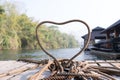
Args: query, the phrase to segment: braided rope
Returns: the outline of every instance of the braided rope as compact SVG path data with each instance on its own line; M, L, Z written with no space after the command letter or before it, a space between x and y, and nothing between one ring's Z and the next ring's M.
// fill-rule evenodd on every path
M46 51L41 44L41 42L38 36L38 28L42 25L46 23L49 23L58 25L62 25L73 22L79 22L83 24L87 27L88 31L88 38L83 48L75 55L68 61L67 65L69 65L70 62L75 58L83 52L81 51L84 51L88 45L90 40L91 35L89 25L88 27L87 23L81 20L80 20L74 19L76 20L71 20L59 23L50 21L44 21L38 24L36 28L36 37L39 45L42 50L49 56L54 59L55 62L59 68L59 70L60 68L62 73L62 69L59 63L55 57L48 52L47 53L47 49Z
M80 72L78 73L57 73L57 76L82 76L87 77L91 77L99 79L101 76L102 75L97 74L85 73Z
M63 76L54 76L50 77L41 79L39 80L71 80L71 78Z

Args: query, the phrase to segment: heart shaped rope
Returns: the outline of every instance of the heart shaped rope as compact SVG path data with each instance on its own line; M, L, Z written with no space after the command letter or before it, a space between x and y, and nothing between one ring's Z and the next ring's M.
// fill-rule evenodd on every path
M42 50L49 56L54 59L54 60L59 67L60 68L61 68L59 63L55 57L48 52L47 53L47 49L46 51L41 44L41 42L38 36L38 28L42 25L46 23L48 23L58 25L64 25L68 23L77 22L79 22L83 24L87 27L88 33L88 37L86 38L88 38L85 44L84 43L84 47L76 54L69 60L66 66L69 65L70 62L75 58L83 52L81 51L84 51L87 47L89 43L91 35L89 25L88 27L87 23L81 20L73 19L75 20L69 20L64 22L56 23L58 22L48 21L44 21L38 24L36 28L36 37L39 45Z

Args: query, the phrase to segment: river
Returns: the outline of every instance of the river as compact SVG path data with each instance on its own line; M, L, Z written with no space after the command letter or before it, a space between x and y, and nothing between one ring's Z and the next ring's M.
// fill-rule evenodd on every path
M0 60L16 60L22 58L28 58L36 60L48 59L52 59L46 55L43 51L39 50L1 50L0 53ZM48 50L48 52L55 56L57 59L69 59L77 53L79 52L80 48L68 48L64 49L58 49ZM89 54L89 52L82 52L79 56L74 59L77 60L89 60L96 59L96 57Z

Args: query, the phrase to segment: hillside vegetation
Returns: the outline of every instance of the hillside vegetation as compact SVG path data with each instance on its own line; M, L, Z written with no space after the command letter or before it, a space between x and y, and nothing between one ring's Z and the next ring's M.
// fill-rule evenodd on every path
M15 4L8 3L3 4L5 5L0 5L0 49L39 49L39 47L36 39L35 30L36 26L38 23L38 21L36 21L26 15L27 14L22 13L22 14L17 10L17 6L13 5ZM39 36L41 40L43 46L48 49L65 48L70 48L78 46L78 42L75 40L74 36L63 33L62 33L57 29L56 28L58 27L50 26L43 25L40 29L39 32Z

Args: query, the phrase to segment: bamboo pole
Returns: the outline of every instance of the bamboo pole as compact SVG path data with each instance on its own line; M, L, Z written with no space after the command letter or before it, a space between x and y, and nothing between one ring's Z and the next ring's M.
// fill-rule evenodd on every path
M109 80L117 80L111 76L107 74L102 72L95 69L91 69L91 71L97 72L97 73L102 75L103 76L107 78L109 78Z
M0 74L0 78L7 76L9 76L15 74L19 74L28 70L34 69L38 67L38 65L33 65L35 66L29 67L25 66L27 67L23 66L22 67L15 69L11 70L5 73Z
M48 64L39 71L30 77L28 80L39 80L39 79L41 75L48 67L48 65L49 67L51 63L52 65L53 61L49 61Z
M120 70L112 67L113 68L106 68L102 67L104 68L100 67L93 67L93 68L105 73L113 75L117 75L120 76Z
M41 64L43 65L48 63L49 60L47 59L42 60L38 61L38 60L26 59L19 59L16 61L21 61L30 63Z

